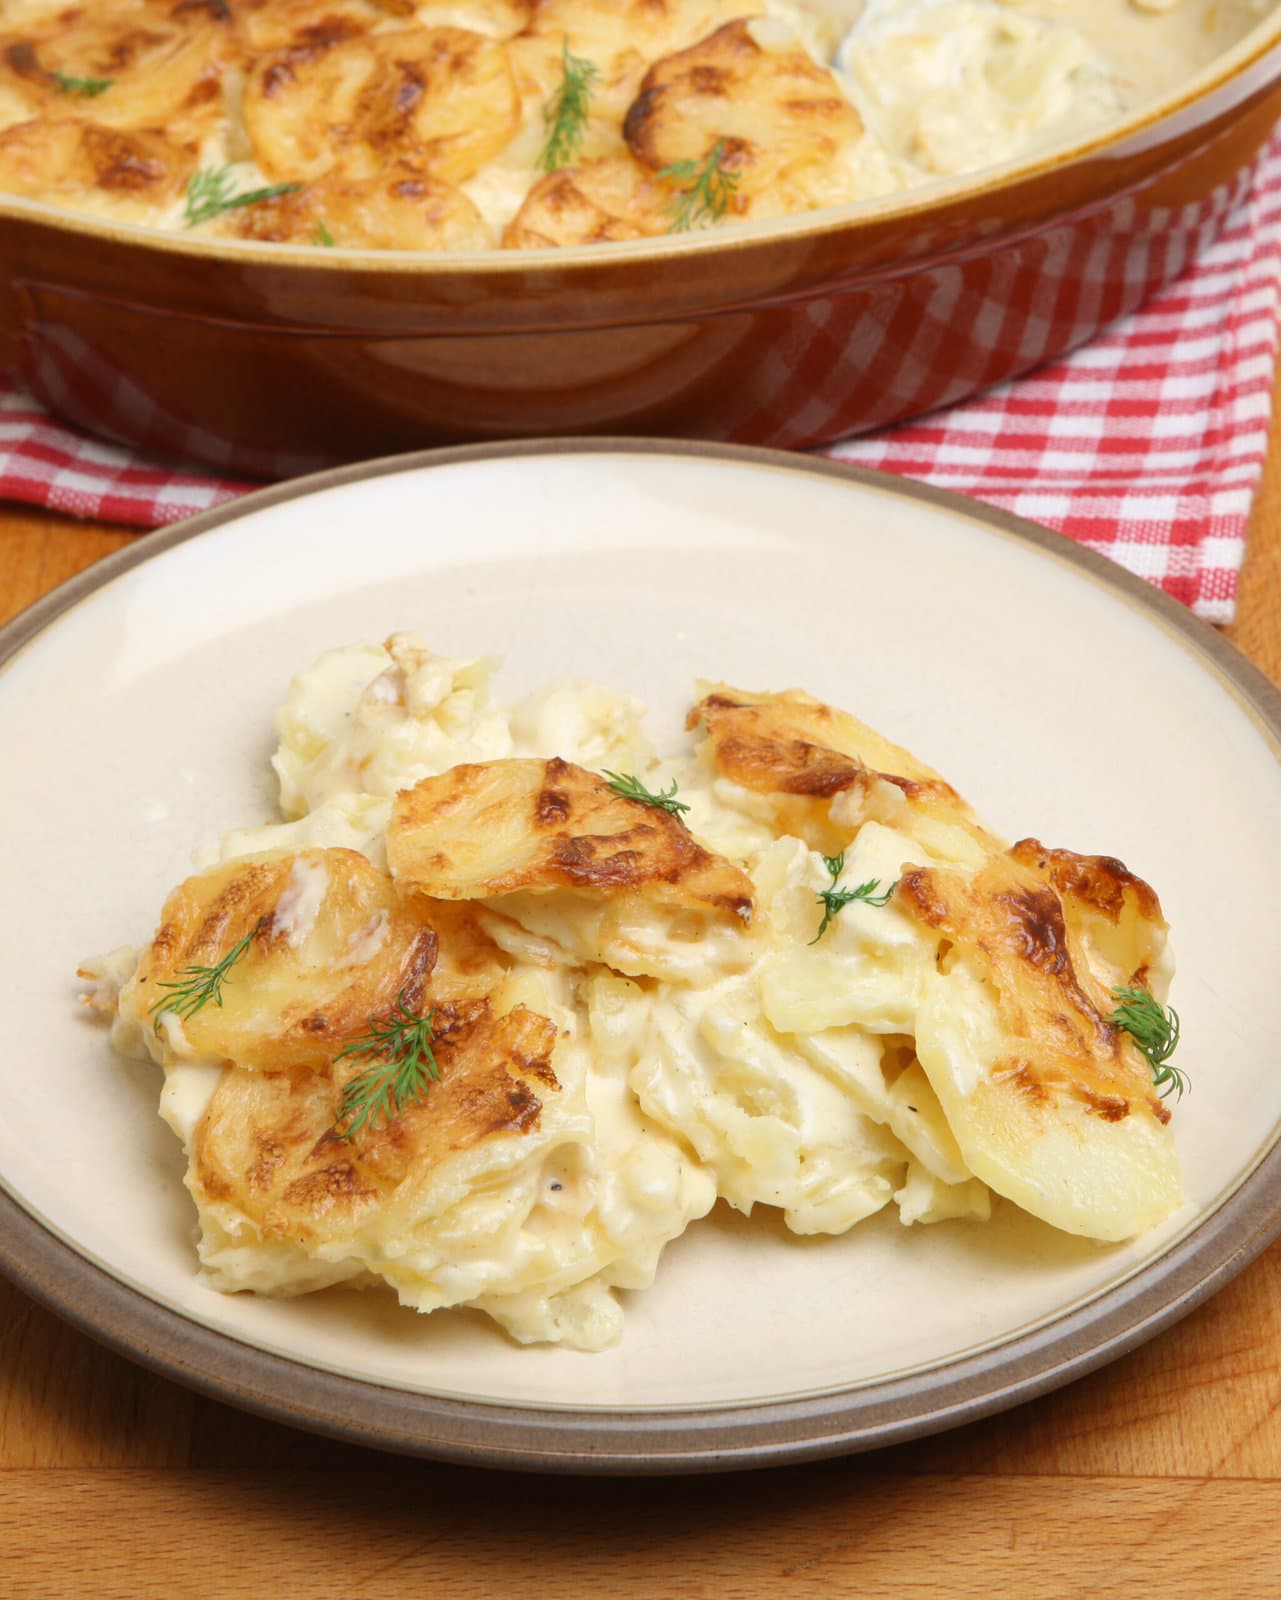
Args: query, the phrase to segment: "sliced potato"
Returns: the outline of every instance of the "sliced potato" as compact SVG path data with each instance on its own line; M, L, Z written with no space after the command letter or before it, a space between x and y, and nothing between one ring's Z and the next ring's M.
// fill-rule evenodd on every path
M588 159L621 151L621 125L650 63L696 43L725 22L761 10L750 0L609 0L544 0L535 7L526 26L510 45L527 118L539 118L562 80L564 50L595 68L589 102L589 117L580 154Z
M901 878L894 903L937 937L937 968L928 978L916 1021L917 1055L941 1103L966 1165L989 1186L1058 1228L1105 1240L1123 1240L1159 1222L1180 1203L1181 1189L1167 1111L1156 1094L1150 1067L1127 1034L1107 1024L1115 1004L1109 984L1093 972L1075 907L1039 872L1006 854L971 876L954 869L910 869ZM1111 986L1129 981L1127 968L1117 968Z
M562 1090L551 1060L558 1033L551 1020L520 1005L498 1015L482 1000L436 1009L433 1051L440 1081L427 1083L425 1097L344 1139L334 1130L344 1082L362 1066L344 1063L336 1073L253 1073L231 1065L224 1068L200 1122L190 1135L187 1185L200 1210L202 1265L215 1287L294 1293L366 1274L390 1284L404 1304L421 1311L517 1292L554 1296L558 1288L590 1276L610 1253L598 1221L556 1212L557 1190L575 1188L590 1168L591 1123L573 1090ZM591 1347L617 1336L618 1312L610 1324L559 1335L516 1325L517 1337L559 1337ZM192 1069L180 1066L168 1075L175 1081Z
M122 1018L153 1025L177 1056L233 1060L260 1070L323 1070L346 1041L367 1031L371 1017L388 1012L401 996L410 1009L422 1006L441 945L424 902L408 909L389 880L357 852L338 848L264 854L221 865L187 880L168 898L159 928L119 1001ZM215 968L244 940L248 943L226 973L219 992L184 1019L174 1010L196 967Z
M288 194L227 212L216 231L264 242L359 248L431 251L483 249L493 243L491 232L470 200L453 185L412 174L354 180L329 175Z
M663 810L617 795L604 777L556 758L551 760L517 759L459 766L396 796L388 828L388 860L397 881L439 899L480 899L528 890L580 889L607 896L637 893L679 907L709 907L745 922L751 919L753 884L744 872L700 846L678 819Z
M276 181L311 180L332 171L351 178L385 177L399 170L458 185L507 144L519 125L519 99L505 46L501 42L455 27L401 29L388 33L336 39L307 37L256 64L246 83L243 106L245 123L256 161L266 175Z
M1059 894L1079 935L1091 970L1104 987L1145 987L1163 1002L1168 991L1172 963L1168 949L1168 926L1155 890L1115 858L1081 855L1067 850L1046 848L1033 838L1017 842L1009 852L1016 861L1045 878Z
M33 113L58 118L91 108L93 120L107 126L166 131L173 138L193 138L209 131L222 113L221 73L235 58L237 46L229 7L170 0L95 0L94 5L67 5L42 22L0 38L0 85L28 100Z
M697 843L677 817L614 793L604 777L560 760L519 759L459 766L399 794L393 806L387 833L388 862L399 885L442 900L483 901L493 914L484 928L505 950L535 961L606 964L630 976L660 976L676 981L700 981L717 969L738 970L750 961L752 946L743 936L753 912L753 884L747 874Z
M413 0L319 0L236 0L234 15L237 32L250 56L281 50L290 45L329 37L333 42L354 37L391 22L402 25L413 19L416 8Z
M0 131L0 190L72 207L80 205L129 219L177 199L196 165L196 147L158 132L111 128L83 118L25 122Z
M233 0L237 32L251 56L275 51L327 35L348 38L375 31L389 31L416 23L425 27L453 26L506 39L527 26L538 0Z
M776 47L764 48L757 37L771 37L768 25L739 18L687 49L658 61L647 73L624 122L624 137L636 158L657 173L688 163L697 168L721 151L720 169L729 181L725 214L730 217L773 216L855 197L854 180L843 160L862 137L862 122L829 70L817 64L797 40L786 36Z
M673 191L629 156L587 162L549 174L534 184L517 214L504 233L503 243L506 248L563 247L662 235L671 226Z
M494 1138L505 1140L538 1129L543 1100L560 1088L550 1060L557 1033L552 1022L521 1007L495 1019L485 999L435 1008L432 1049L441 1081L428 1084L424 1100L407 1104L391 1121L374 1121L346 1140L335 1131L344 1085L370 1065L362 1060L341 1060L333 1069L255 1072L233 1067L224 1073L194 1140L190 1185L199 1198L231 1202L264 1231L311 1247L350 1237L362 1213L382 1208L404 1181L427 1182L444 1163Z
M774 797L777 831L794 833L815 847L834 853L868 819L907 829L935 854L976 865L1003 848L1001 841L979 823L971 808L937 772L848 713L831 707L798 689L759 695L718 684L688 713L687 727L703 726L708 736L707 752L717 772L746 790Z

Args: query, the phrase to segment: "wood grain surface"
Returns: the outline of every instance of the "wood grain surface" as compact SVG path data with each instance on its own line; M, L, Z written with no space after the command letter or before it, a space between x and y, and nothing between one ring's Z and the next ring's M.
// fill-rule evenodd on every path
M272 1425L196 1396L103 1350L0 1280L0 1600L144 1600L192 1595L204 1600L379 1600L448 1595L450 1600L708 1597L724 1600L893 1595L902 1600L1070 1600L1120 1595L1167 1600L1274 1600L1281 1595L1281 1243L1207 1305L1136 1353L1057 1393L980 1424L878 1454L770 1472L665 1481L538 1479L399 1460ZM136 535L0 505L0 620ZM1276 682L1281 682L1281 421L1274 421L1272 454L1254 516L1237 622L1227 635Z

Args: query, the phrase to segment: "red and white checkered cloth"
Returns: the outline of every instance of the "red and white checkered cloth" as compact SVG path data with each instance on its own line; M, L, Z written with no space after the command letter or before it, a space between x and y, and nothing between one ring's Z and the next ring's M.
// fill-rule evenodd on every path
M1265 456L1281 315L1281 133L1270 144L1216 242L1168 290L1074 354L983 395L912 423L827 448L826 454L977 497L1062 531L1160 586L1210 622L1232 620L1249 510ZM225 501L255 486L193 470L177 470L71 431L54 420L0 372L0 495L85 517L143 527L161 526Z

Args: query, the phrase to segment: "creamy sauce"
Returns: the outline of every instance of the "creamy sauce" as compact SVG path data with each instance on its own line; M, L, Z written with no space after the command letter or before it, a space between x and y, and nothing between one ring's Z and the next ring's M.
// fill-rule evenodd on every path
M272 933L282 935L290 947L295 948L304 943L312 931L329 886L329 874L323 863L300 856L294 861L285 888L277 902L272 921Z

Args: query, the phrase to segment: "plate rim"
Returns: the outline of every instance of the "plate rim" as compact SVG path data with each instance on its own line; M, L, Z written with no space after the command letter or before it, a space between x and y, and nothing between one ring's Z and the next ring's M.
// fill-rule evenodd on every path
M332 1372L278 1355L153 1300L77 1250L0 1188L0 1271L43 1305L97 1341L171 1380L264 1417L362 1445L472 1466L570 1473L664 1474L765 1467L882 1447L973 1421L1048 1392L1127 1353L1187 1314L1244 1269L1281 1231L1281 1127L1272 1145L1220 1203L1163 1253L1077 1307L997 1345L899 1378L875 1380L805 1398L733 1402L701 1409L584 1410L432 1396ZM272 485L146 535L77 573L0 627L0 671L62 616L132 569L181 544L274 505L343 485L430 468L501 459L618 455L680 457L764 466L853 484L941 508L1076 568L1174 636L1242 707L1281 760L1281 691L1237 649L1178 602L1101 555L1016 515L954 493L844 462L749 446L632 437L550 438L429 449L383 457Z

